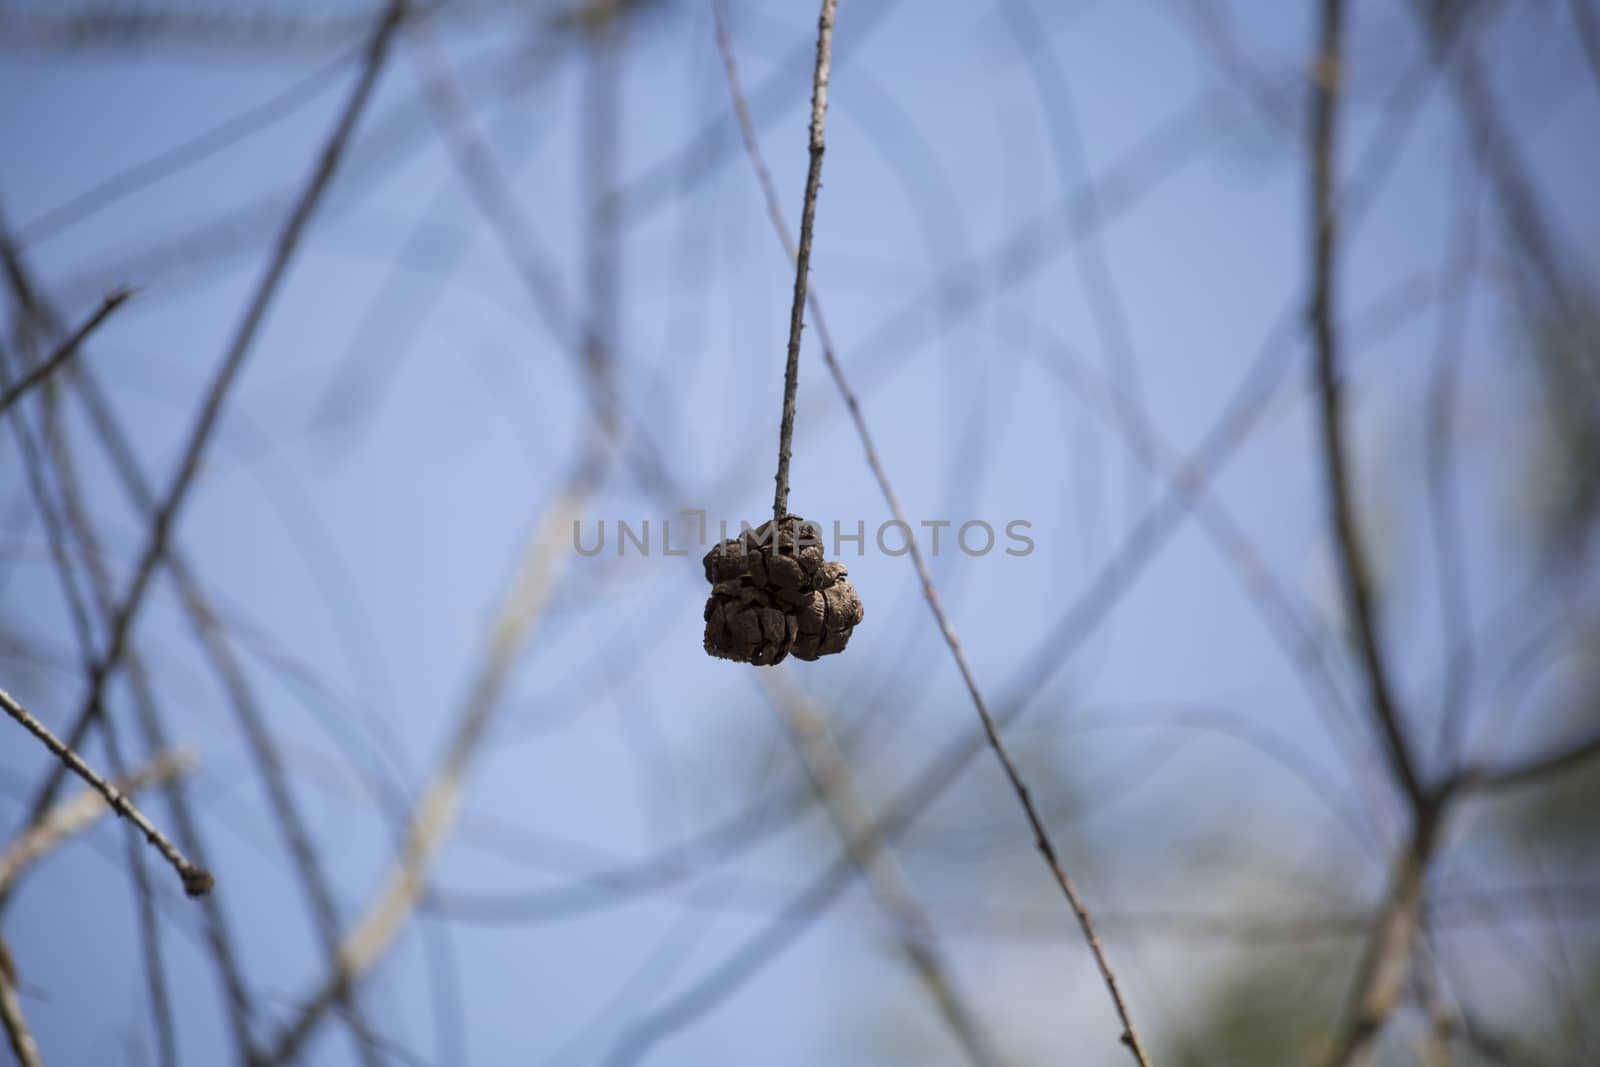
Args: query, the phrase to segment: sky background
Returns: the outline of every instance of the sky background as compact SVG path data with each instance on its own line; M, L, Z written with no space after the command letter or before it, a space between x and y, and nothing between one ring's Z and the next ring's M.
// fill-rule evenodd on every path
M1347 761L1237 576L1193 522L1179 525L1086 642L1054 648L1046 637L1167 486L1135 462L1097 393L1119 335L1096 316L1096 277L1112 279L1145 416L1176 455L1202 442L1246 381L1281 382L1263 419L1215 479L1218 497L1325 650L1352 702L1361 692L1343 652L1300 323L1308 267L1304 87L1312 4L1034 1L1029 31L990 5L841 0L812 272L840 355L909 519L1030 523L1034 552L967 557L944 534L933 572L979 681L997 703L1039 662L1051 673L1009 735L1094 909L1250 908L1374 898L1395 814L1370 809L1377 750L1358 718L1359 758ZM396 827L440 756L524 543L579 462L589 415L576 330L549 328L466 192L420 95L417 43L403 39L246 365L176 533L248 662L326 863L344 923L358 917L395 856ZM589 559L564 549L559 583L473 769L463 825L435 868L435 889L499 891L549 886L666 847L803 779L753 670L703 655L699 563L660 554L661 521L693 507L733 526L768 513L792 274L737 140L707 4L674 0L641 12L626 30L619 93L620 251L614 375L627 415L624 442L671 474L670 494L616 463L582 510L585 540L605 521L608 551ZM85 350L154 483L165 487L200 397L356 70L359 38L246 41L195 33L58 48L22 29L32 5L0 4L0 209L28 264L69 321L84 319L110 285L140 288ZM1469 625L1487 636L1469 734L1474 752L1511 757L1554 735L1579 652L1556 652L1509 712L1494 687L1509 605L1528 581L1529 436L1540 415L1498 213L1403 3L1354 3L1341 177L1377 189L1341 246L1340 281L1355 461L1402 695L1419 733L1435 729L1445 648L1425 505L1425 412L1444 320L1460 323L1459 469L1471 584ZM382 1033L423 1063L599 1063L628 1022L691 987L838 852L815 811L756 847L666 890L552 922L496 924L426 918L408 930L362 994ZM808 518L869 531L865 554L843 553L867 612L844 655L781 668L847 739L862 790L876 807L977 722L909 563L869 543L889 514L808 326L802 353L791 507ZM1111 1007L987 751L907 840L902 858L970 988L1026 1063L1069 1041L1084 1063L1120 1063ZM957 1062L859 887L733 996L652 1052L657 1063ZM136 635L175 736L203 758L193 780L226 908L261 998L263 1037L288 1019L321 972L305 905L237 727L163 580L140 616ZM583 167L588 48L540 5L443 17L437 33L571 306L583 307L592 185ZM119 837L103 825L33 871L4 917L37 1034L52 1063L128 1062L150 1042L134 906ZM1563 4L1526 3L1498 15L1476 40L1502 117L1574 270L1596 271L1600 98ZM83 691L62 598L10 434L0 444L0 623L32 652L8 651L3 684L50 725L64 727ZM804 173L814 5L768 0L732 5L733 45L791 226ZM1163 1049L1207 1011L1208 984L1234 957L1218 948L1124 932L1107 942L1148 1036ZM195 910L156 869L185 1063L223 1062L232 1046ZM56 214L86 190L299 85L271 124L90 213ZM95 518L123 589L145 534L75 406L67 407ZM46 756L14 730L0 746L0 826L17 826ZM991 914L1038 917L1043 933L1026 943L959 932ZM1223 709L1236 730L1161 728L1160 708ZM655 552L616 554L615 523L649 520ZM1268 733L1313 770L1302 774L1236 734ZM350 1042L328 1026L310 1060L348 1063ZM1206 26L1226 25L1240 58L1231 70ZM1410 78L1422 88L1400 121L1392 93ZM1348 821L1305 783L1325 777ZM1472 265L1460 271L1464 217L1475 235ZM1088 176L1103 226L1085 225Z

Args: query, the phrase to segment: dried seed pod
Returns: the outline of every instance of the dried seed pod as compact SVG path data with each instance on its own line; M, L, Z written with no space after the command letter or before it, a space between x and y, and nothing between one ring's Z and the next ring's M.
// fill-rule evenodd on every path
M705 650L712 656L760 665L776 664L792 652L799 659L812 660L844 649L854 628L863 618L863 608L842 564L825 560L817 527L795 516L786 516L775 528L772 521L713 546L702 561L713 590L705 608Z

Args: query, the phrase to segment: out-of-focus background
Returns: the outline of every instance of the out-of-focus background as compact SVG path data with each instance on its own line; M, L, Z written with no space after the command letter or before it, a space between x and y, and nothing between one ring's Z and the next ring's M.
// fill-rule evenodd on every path
M993 751L821 348L817 310L975 678L1104 949L1153 1064L1589 1064L1600 1062L1599 722L1600 308L1600 7L1590 0L1236 3L1208 0L839 1L794 445L792 510L820 523L867 608L843 655L754 669L702 652L701 533L769 517L793 271L740 132L728 58L788 229L799 222L819 10L802 0L729 0L721 52L710 2L419 2L394 26L376 0L0 1L0 222L5 390L62 354L0 413L0 688L62 737L85 713L78 751L217 879L200 902L132 829L76 799L83 786L14 721L0 721L0 928L9 1048L48 1064L1132 1063L1101 975ZM1331 166L1331 274L1315 269L1316 161ZM1338 537L1328 466L1337 452L1353 525ZM1351 550L1370 579L1366 610L1351 608ZM137 291L65 347L117 286Z

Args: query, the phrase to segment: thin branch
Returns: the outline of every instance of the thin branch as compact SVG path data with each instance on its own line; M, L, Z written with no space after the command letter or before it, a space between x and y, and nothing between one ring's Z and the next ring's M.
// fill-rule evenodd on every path
M118 308L132 295L132 290L123 288L108 293L97 310L47 358L23 374L0 394L0 416L32 388L46 380L75 354L86 339Z
M1321 9L1320 40L1312 74L1310 151L1312 182L1313 280L1308 315L1314 341L1314 381L1320 401L1321 450L1330 512L1339 554L1341 578L1368 685L1370 710L1383 736L1392 772L1413 806L1421 804L1425 792L1404 732L1379 636L1368 565L1355 508L1343 421L1344 416L1335 305L1338 212L1336 204L1338 118L1343 62L1344 0L1324 0Z
M1029 790L999 734L998 727L940 599L927 564L914 537L910 539L910 553L926 599L978 713L988 745L996 755L1031 828L1037 848L1071 908L1098 967L1123 1028L1121 1038L1141 1067L1149 1067L1150 1061L1088 911L1060 861L1054 843L1036 809ZM797 263L797 296L804 296L805 257L808 251L803 218L801 244L795 247L783 223L775 188L762 158L747 107L743 106L737 68L722 19L718 10L718 38L747 151L783 244ZM818 302L812 293L812 310L826 363L858 433L868 463L895 518L911 529L877 452L858 400L844 375ZM777 511L783 515L786 498L786 455L781 454ZM825 3L823 29L831 29L830 3ZM812 175L820 159L814 154ZM791 322L800 321L798 307Z
M131 821L178 872L188 896L195 897L208 893L214 884L213 875L189 861L117 787L98 774L71 748L59 739L4 690L0 688L0 705L16 722L35 736L65 767L75 773L97 791L118 815ZM33 820L35 826L43 820Z
M0 938L0 1023L5 1029L9 1043L20 1067L43 1067L43 1062L36 1042L28 1026L17 992L17 978L12 958L4 940Z
M87 789L53 808L43 820L25 830L0 854L0 893L7 891L27 868L66 838L84 831L108 810L101 790ZM130 796L145 788L166 783L193 769L198 761L192 753L181 751L158 757L115 784L117 792Z
M79 746L101 710L101 700L107 683L120 660L151 581L165 553L174 526L230 392L314 214L339 165L359 119L371 97L393 41L407 11L407 0L391 0L370 42L365 65L325 145L299 199L276 242L269 264L251 299L204 398L199 415L186 440L174 480L156 510L129 589L113 620L107 649L91 673L88 690L68 735L68 745ZM47 808L62 780L60 772L49 779L33 805L33 818Z
M794 257L796 271L788 337L774 507L774 523L780 523L788 513L789 476L796 402L798 368L817 198L825 146L824 137L828 82L831 66L831 49L837 0L823 0L819 17L809 136L809 160L803 200L798 249ZM748 108L740 108L741 131L748 129Z

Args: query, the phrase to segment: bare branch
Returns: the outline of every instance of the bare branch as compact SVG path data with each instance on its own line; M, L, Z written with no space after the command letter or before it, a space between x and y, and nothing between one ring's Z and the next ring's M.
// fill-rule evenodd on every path
M1314 380L1320 401L1321 448L1330 514L1338 549L1342 583L1365 672L1371 712L1384 739L1391 768L1400 787L1415 806L1421 803L1425 792L1402 725L1378 631L1369 568L1355 508L1344 428L1335 302L1336 248L1339 227L1336 199L1337 132L1343 63L1344 0L1324 0L1321 9L1320 39L1312 73L1311 136L1313 287L1307 313L1315 346Z
M81 832L94 823L107 809L103 792L93 787L52 808L44 819L21 834L0 854L0 894L4 893L29 866L52 849L65 838ZM159 757L115 784L116 791L130 796L147 787L164 784L193 769L199 762L192 753L180 751Z
M117 289L107 294L98 309L69 337L59 345L53 354L23 374L0 394L0 416L32 388L46 380L78 351L83 342L119 307L133 294L131 289Z
M822 0L818 24L816 61L814 70L807 173L802 209L799 242L795 256L796 272L788 336L774 507L774 524L781 523L788 513L789 473L796 402L798 366L817 198L824 150L824 129L833 32L837 0ZM747 117L749 109L741 109L741 119Z
M98 774L71 748L59 739L4 690L0 688L0 705L16 722L35 736L61 761L62 765L80 777L98 792L117 814L133 823L179 874L187 894L192 897L202 896L211 890L215 880L209 872L189 861L117 787ZM32 826L40 825L44 820L33 820Z

